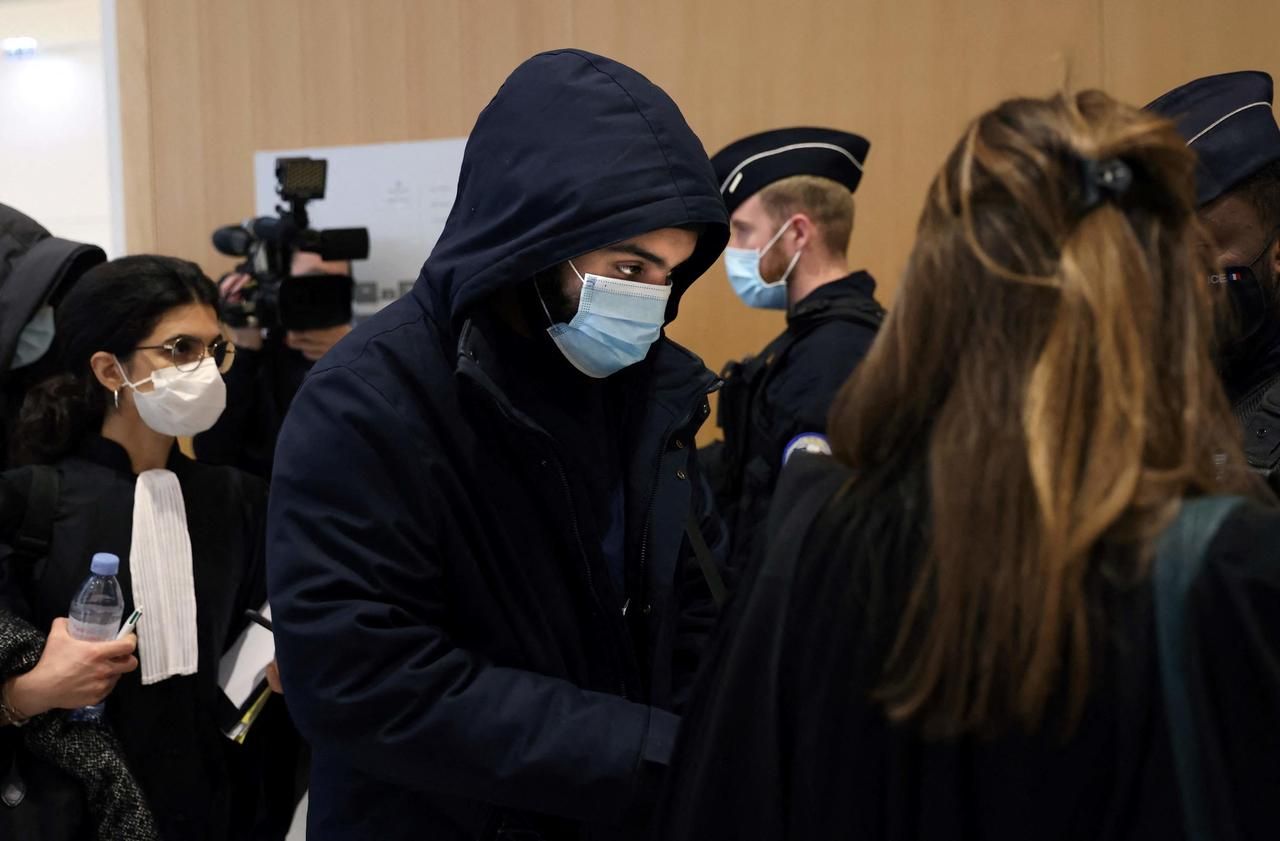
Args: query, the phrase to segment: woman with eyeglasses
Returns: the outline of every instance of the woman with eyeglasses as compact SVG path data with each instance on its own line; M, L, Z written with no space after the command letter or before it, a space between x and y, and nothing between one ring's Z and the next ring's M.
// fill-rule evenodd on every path
M192 263L166 257L138 256L114 260L86 272L58 309L55 329L65 371L28 394L14 436L14 463L54 467L57 497L44 553L32 550L31 536L16 531L46 517L8 511L9 537L0 528L0 557L4 571L0 593L14 613L44 630L65 614L97 551L118 554L126 615L137 605L145 611L137 628L139 669L122 675L106 700L105 716L155 816L161 837L187 840L245 838L256 805L243 800L257 786L242 747L222 735L218 663L244 626L244 612L266 601L262 554L267 489L261 481L233 469L199 464L183 456L176 440L208 429L223 411L226 396L222 378L235 356L218 323L216 286ZM33 681L6 675L6 701L16 716L35 717L60 707L57 680ZM5 474L11 497L39 506L38 477L47 467L27 467Z

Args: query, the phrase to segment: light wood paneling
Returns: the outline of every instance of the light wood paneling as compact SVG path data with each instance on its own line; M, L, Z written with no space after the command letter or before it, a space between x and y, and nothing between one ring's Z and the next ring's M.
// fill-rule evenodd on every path
M409 140L467 134L477 114L515 64L536 51L569 43L568 2L524 3L392 0L154 0L120 0L135 7L137 23L119 33L123 50L150 72L122 75L122 100L137 113L134 134L126 137L133 177L126 186L130 250L156 250L195 259L215 274L231 264L212 249L209 240L212 229L253 213L252 153L260 149Z
M120 108L126 247L131 253L154 251L156 247L155 208L155 190L152 155L151 103L148 34L146 24L146 0L117 0L116 13L119 82L121 87Z
M1106 88L1116 96L1140 105L1181 84L1201 76L1243 69L1261 69L1280 79L1280 3L1251 0L1217 0L1207 3L1184 0L1106 0L1103 27L1106 56Z
M692 3L669 0L640 4L627 0L578 0L574 9L574 42L637 66L673 96L712 154L737 138L756 131L788 125L824 125L860 132L873 141L866 172L857 194L857 219L850 253L852 266L869 268L880 281L882 301L891 302L928 183L969 118L1006 97L1019 94L1045 95L1063 86L1070 66L1078 84L1100 84L1101 39L1096 5L1044 2L1009 3L992 0L961 5L947 0L902 0L898 2L811 0ZM693 289L671 334L703 355L712 367L759 349L783 327L782 314L751 311L737 302L719 265Z
M746 133L787 125L818 124L858 131L873 141L866 174L859 192L851 261L880 278L882 300L891 304L927 184L969 119L1005 97L1098 85L1139 104L1198 74L1254 66L1280 74L1274 34L1280 30L1280 4L1258 0L969 0L731 0L238 0L119 0L129 248L146 248L196 259L214 274L230 265L208 245L211 230L253 211L251 156L256 149L420 139L464 135L510 70L539 50L572 45L610 55L641 70L673 96L711 153ZM780 314L753 312L738 304L718 266L691 293L672 334L718 368L728 359L757 350L783 326Z

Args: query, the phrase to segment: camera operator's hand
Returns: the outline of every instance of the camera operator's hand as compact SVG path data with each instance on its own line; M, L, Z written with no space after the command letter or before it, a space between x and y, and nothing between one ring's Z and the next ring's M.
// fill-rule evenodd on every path
M243 301L242 290L252 279L247 273L231 272L224 276L219 283L219 293L221 298L228 303L235 304ZM254 327L232 327L228 325L226 329L237 348L252 351L260 351L263 346L263 336L260 328Z
M286 338L287 346L302 353L307 360L313 362L317 361L353 329L348 325L344 324L332 327L302 331L288 331Z
M39 662L30 671L12 677L6 682L5 697L10 706L25 716L30 717L55 709L72 709L100 702L112 691L121 675L139 667L135 656L136 636L131 635L120 641L93 642L74 639L69 633L66 617L54 620Z

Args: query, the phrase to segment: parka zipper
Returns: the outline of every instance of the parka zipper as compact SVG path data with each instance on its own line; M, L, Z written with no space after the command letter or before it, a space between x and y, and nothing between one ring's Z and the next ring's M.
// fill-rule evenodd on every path
M600 615L616 635L619 624L611 612L606 609L596 587L589 555L586 551L581 534L576 506L566 474L558 459L552 456L556 470L568 507L570 523L575 543L583 563L587 585L592 595L593 600ZM619 676L619 688L621 697L630 700L631 696L625 677ZM622 642L628 642L624 633ZM622 653L629 649L629 642ZM627 669L624 662L621 670Z
M703 405L699 401L685 416L681 422L668 428L662 439L649 496L645 511L638 560L638 580L647 588L647 553L653 506L656 500L658 486L661 480L662 462L672 435L686 429L693 420L694 416ZM702 395L704 401L709 394L714 393L723 382L718 378L714 378ZM693 504L693 487L690 491L690 503ZM649 604L646 599L643 604Z

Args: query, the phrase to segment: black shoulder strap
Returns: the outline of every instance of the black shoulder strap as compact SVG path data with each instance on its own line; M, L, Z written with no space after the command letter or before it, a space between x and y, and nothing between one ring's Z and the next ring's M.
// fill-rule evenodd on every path
M691 510L686 524L686 533L711 593L714 602L717 608L722 608L727 598L727 588L699 526L696 513Z
M1160 538L1153 574L1156 623L1161 677L1186 828L1186 837L1191 841L1209 841L1216 837L1206 802L1201 747L1189 690L1190 643L1186 623L1186 604L1189 591L1203 566L1209 546L1224 520L1243 500L1238 497L1214 496L1185 501L1177 519Z
M47 555L51 544L54 520L59 493L59 480L57 470L54 466L39 465L30 468L31 481L24 518L13 545L15 557L32 565L39 564Z

